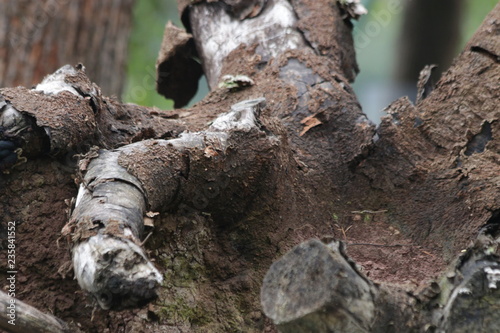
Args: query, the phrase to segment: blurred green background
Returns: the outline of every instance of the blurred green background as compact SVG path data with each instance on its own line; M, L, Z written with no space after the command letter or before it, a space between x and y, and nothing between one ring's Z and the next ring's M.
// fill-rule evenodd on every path
M364 111L372 121L378 124L385 108L393 101L403 96L410 96L412 100L416 92L416 85L418 78L418 74L414 75L414 82L404 83L396 81L396 73L398 58L398 44L401 39L402 24L404 19L404 11L400 10L390 18L387 24L380 24L380 33L370 38L368 42L361 38L360 33L366 32L368 22L381 22L376 16L389 9L391 4L396 0L362 0L363 4L368 8L369 14L362 17L359 22L355 22L354 35L354 40L361 43L356 43L357 60L360 68L360 72L353 86ZM459 40L455 47L454 57L460 52L489 12L499 2L496 0L464 0L461 16ZM424 1L422 0L400 0L401 5L410 1ZM441 70L446 70L446 68L437 68ZM358 46L363 43L362 48ZM443 0L433 0L437 2ZM443 43L448 42L444 39Z
M393 101L401 96L411 94L418 77L415 77L415 81L410 88L394 81L397 56L398 41L402 25L404 11L400 10L390 14L390 19L380 22L380 13L386 10L396 1L402 4L410 0L362 0L363 4L368 8L369 14L362 17L359 22L355 22L354 32L357 45L357 58L361 71L353 86L364 109L372 121L378 123L383 109ZM173 103L156 93L154 84L155 80L155 63L161 43L164 27L168 20L173 21L175 25L182 26L177 13L177 5L175 0L137 0L134 10L134 24L129 46L129 57L127 69L127 79L123 96L124 101L141 105L158 107L162 109L173 109ZM462 12L461 22L460 41L456 48L456 55L460 51L487 14L496 4L498 0L465 0L465 5ZM208 90L204 77L202 76L198 93L190 104L200 100L207 94ZM362 36L371 23L373 28L374 22L379 22L379 31L370 35L368 40Z

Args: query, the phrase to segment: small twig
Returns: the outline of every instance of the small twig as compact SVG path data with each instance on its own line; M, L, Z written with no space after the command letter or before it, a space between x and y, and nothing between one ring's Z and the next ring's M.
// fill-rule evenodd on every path
M94 317L95 313L98 308L96 304L94 304L91 314L91 318L90 321L92 322L94 321Z
M361 211L351 211L352 214L378 214L387 212L389 210L380 210L376 211L368 210L363 210Z
M406 246L411 247L415 247L415 245L405 244L397 244L387 245L383 244L365 243L349 243L348 241L347 245L355 245L366 246L385 247L402 247Z
M351 225L345 229L342 225L342 227L337 224L335 224L337 228L337 229L341 231L344 237L345 242L347 240L347 236L346 234L352 226L353 225Z
M143 246L144 246L144 245L149 238L152 234L152 232L150 232L145 238L140 245Z
M427 255L432 256L430 257L434 257L434 255L429 252L424 250L419 250L422 252Z

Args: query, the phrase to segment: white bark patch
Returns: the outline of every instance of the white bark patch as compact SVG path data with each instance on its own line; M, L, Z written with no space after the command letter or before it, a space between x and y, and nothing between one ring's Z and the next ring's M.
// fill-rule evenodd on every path
M487 267L483 269L485 270L484 271L487 275L488 283L489 281L488 287L491 289L496 289L497 287L497 282L500 281L500 269L492 269L491 267Z
M202 149L206 147L206 141L212 142L217 141L217 146L223 149L227 146L227 140L229 136L227 132L232 130L249 131L254 128L258 127L257 117L259 116L261 110L266 104L266 98L256 98L258 99L246 100L235 104L231 107L231 111L222 114L215 119L207 131L197 132L193 133L187 132L183 132L177 139L163 140L156 140L157 144L162 145L170 144L178 149L193 148L197 148Z
M234 89L246 87L251 86L255 84L253 80L247 76L245 75L235 75L237 76L229 75L223 75L222 80L218 85L219 88L223 88Z
M256 99L243 101L232 106L230 112L220 115L212 124L209 129L218 131L239 130L243 130L248 131L257 126L257 118L261 107L264 107L265 103L265 98Z
M87 191L88 193L88 191L83 184L80 184L79 189L75 202L75 209L78 206L84 196Z
M48 95L54 94L58 94L64 91L68 91L76 96L82 97L73 86L65 81L66 76L71 75L76 75L78 74L75 68L69 65L65 65L52 74L47 76L35 87L34 91L40 91Z
M76 277L81 288L94 295L100 306L104 309L109 309L114 297L120 293L120 285L116 284L117 290L112 290L108 284L104 284L100 279L104 275L103 272L112 271L115 281L120 281L121 285L134 285L138 280L142 283L137 287L153 287L162 283L163 278L160 273L146 257L142 249L132 241L124 238L117 238L105 235L99 234L90 238L84 242L75 246L73 250L73 259Z
M9 103L6 103L0 110L0 125L4 128L9 129L9 133L13 134L12 132L18 131L27 126L28 126L24 116Z
M290 3L285 0L271 0L259 16L241 21L227 13L221 6L205 3L193 7L190 13L193 26L193 34L197 43L197 48L204 61L204 70L211 88L216 87L219 79L222 63L229 53L242 44L251 45L258 44L257 51L265 62L289 49L304 47L305 43L302 36L296 28L297 19ZM214 18L208 22L205 20L196 20L200 17L209 17ZM196 24L203 24L204 25L196 26Z
M465 287L463 287L458 289L458 294L463 295L461 294L470 295L472 294L472 292L469 288Z
M197 132L196 133L184 132L180 134L179 138L168 140L168 142L176 148L178 149L187 148L203 148L204 146L204 138L202 134Z
M357 19L361 16L367 14L368 12L366 8L360 3L360 0L338 0L341 5L348 13L352 18Z

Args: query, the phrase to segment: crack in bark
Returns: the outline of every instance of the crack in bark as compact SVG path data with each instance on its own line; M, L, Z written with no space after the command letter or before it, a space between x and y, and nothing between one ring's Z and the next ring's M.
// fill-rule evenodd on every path
M472 46L471 49L472 52L474 52L482 54L491 59L495 62L497 63L500 62L500 55L498 55L494 52L480 46Z
M482 126L481 131L477 134L472 137L467 144L466 149L464 153L467 157L475 153L480 153L484 151L488 142L492 140L492 134L491 123L485 122Z

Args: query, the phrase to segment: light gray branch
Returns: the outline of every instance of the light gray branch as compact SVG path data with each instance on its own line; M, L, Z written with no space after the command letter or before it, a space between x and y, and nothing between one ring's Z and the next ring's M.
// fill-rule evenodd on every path
M223 114L205 131L193 133L183 133L179 138L168 140L147 140L127 145L112 151L92 151L80 162L80 169L84 176L78 194L74 211L70 220L63 230L63 234L71 235L75 244L73 250L73 263L76 277L82 289L90 293L103 309L117 309L140 306L156 296L155 290L163 281L162 275L146 257L140 243L142 236L144 219L147 210L162 210L172 202L179 190L179 171L186 168L184 160L178 157L179 152L191 149L199 150L202 154L207 146L216 146L219 151L224 152L229 145L228 140L233 131L249 131L258 127L257 117L265 102L264 98L244 101L233 105L230 112ZM151 158L165 159L163 163L156 161L154 165L140 165ZM123 164L125 160L129 163L126 169Z
M215 88L219 82L223 63L229 53L243 44L250 46L257 44L256 53L262 56L262 61L267 61L289 49L294 49L305 47L306 43L296 27L297 19L289 1L283 0L269 0L264 9L257 17L240 21L239 17L235 17L226 11L223 4L206 2L194 5L190 10L190 20L194 37L199 54L203 61L203 68L211 89ZM200 20L199 17L211 17L211 20Z
M67 323L51 315L44 313L33 307L15 298L10 297L5 293L0 291L0 329L10 333L48 333L62 333L79 332L79 330L74 327L70 328Z

